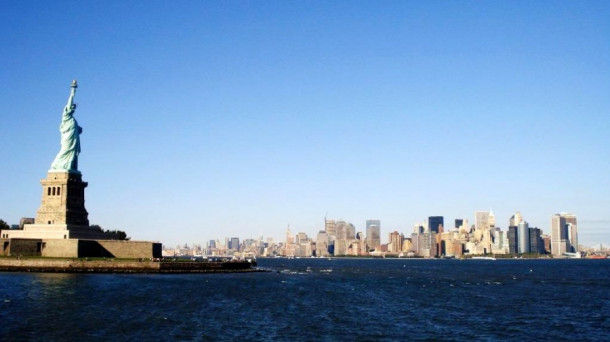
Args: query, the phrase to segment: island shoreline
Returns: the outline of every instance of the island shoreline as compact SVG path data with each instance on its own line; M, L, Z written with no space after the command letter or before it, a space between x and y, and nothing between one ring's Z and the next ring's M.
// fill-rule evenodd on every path
M176 261L155 261L123 260L109 259L105 260L71 259L50 259L40 258L30 259L18 258L16 259L0 259L0 272L26 272L49 273L122 273L126 274L135 273L162 274L207 273L234 273L257 272L263 272L265 271L254 267L253 263L246 261L210 261L206 262L198 261L184 261L180 260Z

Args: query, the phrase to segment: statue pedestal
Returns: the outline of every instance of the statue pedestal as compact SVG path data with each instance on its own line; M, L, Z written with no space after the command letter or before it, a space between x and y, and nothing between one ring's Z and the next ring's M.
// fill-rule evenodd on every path
M41 180L41 184L43 188L41 205L37 212L35 224L40 225L57 225L59 224L81 226L89 227L88 213L85 207L85 199L84 190L89 183L82 181L82 175L74 173L49 171L46 179Z
M34 239L111 239L114 237L95 230L87 226L81 226L62 224L25 224L23 230L2 230L2 238L11 239L11 238Z

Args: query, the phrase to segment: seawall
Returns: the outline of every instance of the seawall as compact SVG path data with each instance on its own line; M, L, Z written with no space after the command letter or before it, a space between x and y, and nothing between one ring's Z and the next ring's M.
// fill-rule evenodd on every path
M260 270L256 268L252 268L252 264L246 261L212 262L182 261L128 261L108 259L104 260L62 259L0 259L0 271L5 272L39 272L62 273L216 273L239 272L255 272Z

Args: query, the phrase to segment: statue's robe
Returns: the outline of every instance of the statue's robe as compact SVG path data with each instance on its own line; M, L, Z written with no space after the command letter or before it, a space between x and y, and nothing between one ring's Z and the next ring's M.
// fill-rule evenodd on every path
M57 155L51 166L51 170L72 172L74 173L78 173L78 156L80 152L80 139L79 137L82 130L73 116L74 110L67 105L64 111L60 127L61 139L61 149Z

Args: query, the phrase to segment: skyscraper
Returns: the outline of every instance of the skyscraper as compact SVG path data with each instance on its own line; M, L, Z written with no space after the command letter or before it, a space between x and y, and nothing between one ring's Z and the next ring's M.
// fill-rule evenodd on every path
M490 209L490 212L483 211L475 212L475 224L474 239L480 249L484 253L491 251L492 238L491 240L491 228L495 227L495 217Z
M551 252L554 257L558 257L567 252L578 252L578 237L577 220L576 215L569 213L554 214L551 219Z
M568 251L574 253L579 251L578 246L578 237L577 220L576 215L569 213L562 213L561 215L565 218L567 226L567 239L569 240L569 244Z
M303 232L299 232L296 236L295 249L295 256L304 257L308 257L312 255L311 243L311 239L308 238L307 234Z
M496 225L495 215L494 215L492 210L490 208L488 220L489 227L495 227Z
M518 224L518 252L521 253L529 253L530 251L530 241L529 226L527 222L524 221Z
M346 239L346 233L347 223L344 221L340 220L336 222L335 229L335 236L337 240L344 239Z
M509 254L514 254L512 255L518 254L519 251L518 246L518 227L516 226L510 226L508 229L508 236Z
M543 242L541 236L541 230L538 228L529 228L530 246L530 251L531 253L535 253L544 254L544 247Z
M567 247L569 243L567 237L567 229L566 218L559 214L554 214L551 219L551 252L554 257L560 257L564 253L568 251Z
M337 221L335 225L336 233L336 237L334 240L334 255L345 255L347 252L347 248L350 242L355 239L355 227L350 223L343 221Z
M463 225L464 221L463 219L455 219L455 223L454 228L458 229Z
M429 231L419 236L420 240L419 244L420 246L420 256L433 258L433 257L437 256L436 233Z
M366 220L366 243L369 249L378 249L380 246L380 220Z
M509 226L513 226L517 227L522 221L523 223L523 218L520 212L518 210L515 215L514 213L513 217L512 215L509 221Z
M317 235L316 242L316 256L321 257L325 257L329 255L328 246L328 236L326 232L324 231L320 231Z
M334 239L336 235L336 224L334 220L327 220L325 217L325 230L328 236L331 237L331 236L334 237L330 239Z
M392 253L400 253L402 249L402 240L404 239L403 235L396 231L395 231L389 234L389 240L388 251Z
M478 230L487 229L493 227L495 227L495 217L491 211L478 211L476 212L475 213L475 229Z
M232 249L236 251L240 251L240 247L239 238L235 237L234 237L230 239L229 245L229 249Z
M444 220L443 216L431 216L429 217L428 218L428 229L432 232L438 233L442 233L444 229Z
M300 232L296 235L296 239L295 243L298 245L299 245L303 242L309 240L306 233L302 232Z
M349 241L355 240L356 238L356 232L355 227L353 224L349 223L347 223L345 227L345 239Z

